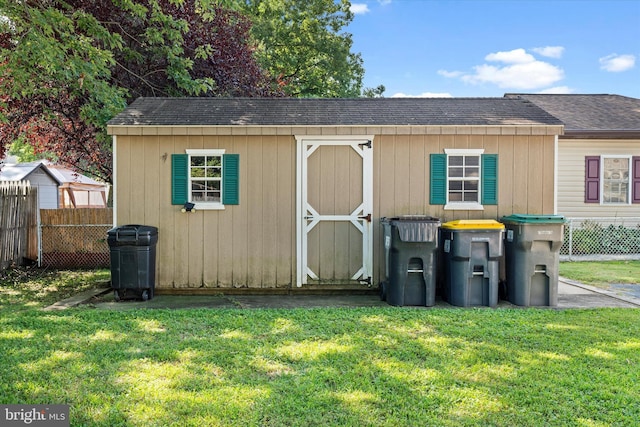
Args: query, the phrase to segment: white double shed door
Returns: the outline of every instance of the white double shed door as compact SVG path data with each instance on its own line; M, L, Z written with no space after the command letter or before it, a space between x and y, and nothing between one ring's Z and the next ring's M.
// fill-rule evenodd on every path
M373 136L297 136L297 143L297 213L297 287L307 284L341 284L360 283L371 284L373 255Z

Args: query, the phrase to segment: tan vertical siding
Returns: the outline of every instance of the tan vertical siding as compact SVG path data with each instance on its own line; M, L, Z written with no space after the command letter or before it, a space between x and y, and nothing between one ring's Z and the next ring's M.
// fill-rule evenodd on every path
M560 139L558 146L558 213L570 217L640 217L640 205L635 204L623 205L603 205L592 203L584 203L585 156L613 155L640 156L640 140L596 140Z
M444 221L469 218L496 218L516 212L553 213L553 134L519 132L511 128L466 128L445 127L352 129L351 128L219 128L165 128L147 129L144 136L136 129L118 130L117 173L117 216L119 224L140 223L159 227L157 282L159 288L290 287L294 281L296 257L296 144L294 134L325 135L373 133L374 244L375 282L383 269L379 217L412 214L423 214L437 217ZM450 211L429 203L429 154L443 153L446 148L483 148L487 154L497 153L499 157L499 206L485 206L484 211ZM171 206L171 155L195 148L220 148L240 155L240 205L226 205L224 210L181 213L180 206ZM335 198L337 189L346 182L356 182L361 162L353 150L343 146L350 154L323 146L315 167L324 172L323 183L309 182L310 200L317 200L322 209L354 210L362 196L357 192L350 198ZM325 235L310 236L311 265L326 265L337 274L357 269L361 259L336 255L340 250L351 252L361 245L360 234L352 225L321 224L317 227L334 227ZM331 247L335 260L320 260L325 247ZM582 167L567 163L567 170L577 172L582 187Z

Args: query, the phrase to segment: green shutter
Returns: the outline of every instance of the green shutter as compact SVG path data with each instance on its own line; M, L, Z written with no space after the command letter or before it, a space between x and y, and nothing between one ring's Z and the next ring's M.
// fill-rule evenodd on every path
M188 154L172 154L172 205L182 205L187 202L188 198Z
M446 204L446 192L447 174L446 172L447 158L446 154L430 154L430 204L435 205L442 205Z
M482 191L482 198L481 203L484 205L498 205L498 154L482 154L482 175L481 179Z
M236 205L239 204L239 154L223 154L223 187L222 204Z

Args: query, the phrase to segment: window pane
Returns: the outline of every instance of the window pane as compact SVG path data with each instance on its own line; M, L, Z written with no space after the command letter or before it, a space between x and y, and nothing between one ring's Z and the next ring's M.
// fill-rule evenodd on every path
M479 166L479 156L465 156L465 165L468 166Z
M475 178L479 177L479 168L475 167L467 167L465 171L465 177L475 177Z
M450 181L449 185L449 189L453 191L461 191L463 187L463 182L461 181Z
M478 191L478 181L465 181L464 186L465 191Z
M205 182L201 181L192 181L192 191L201 191L205 190Z
M462 200L462 193L449 193L449 201L452 202L461 202Z
M463 166L464 164L464 156L449 156L449 165L452 166Z
M478 202L478 193L476 192L467 192L465 193L464 194L464 201L467 202Z
M463 168L459 167L450 167L449 170L449 177L463 177Z
M207 157L207 166L221 166L221 160L219 156L214 156L216 157Z
M205 176L205 169L203 168L198 168L200 167L196 168L191 168L191 177L196 178L201 178Z
M221 169L219 168L208 168L207 171L207 177L216 178L220 178L221 176Z
M205 164L205 158L202 156L191 156L191 166L204 166Z

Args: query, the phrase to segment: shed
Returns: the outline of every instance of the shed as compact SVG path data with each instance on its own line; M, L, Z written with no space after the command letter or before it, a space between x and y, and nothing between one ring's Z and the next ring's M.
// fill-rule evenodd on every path
M109 185L95 180L64 167L51 164L46 161L40 160L34 162L10 164L3 165L0 171L0 181L29 181L31 185L38 188L38 201L39 209L80 208L107 208Z
M435 216L445 221L456 219L494 219L514 213L555 214L556 142L563 129L561 121L526 100L502 98L402 98L352 99L230 98L140 98L107 124L114 146L114 225L145 224L158 227L156 286L159 292L213 292L233 288L279 292L301 289L344 290L377 286L385 266L380 218L407 214Z
M3 165L0 171L0 181L28 181L32 187L38 187L38 209L56 209L59 207L58 202L58 189L59 183L54 174L52 174L45 164L40 161L35 162L8 164Z
M577 94L557 95L535 94L506 94L507 97L528 100L564 122L564 134L558 137L558 212L569 217L595 217L640 218L640 99L611 94Z

